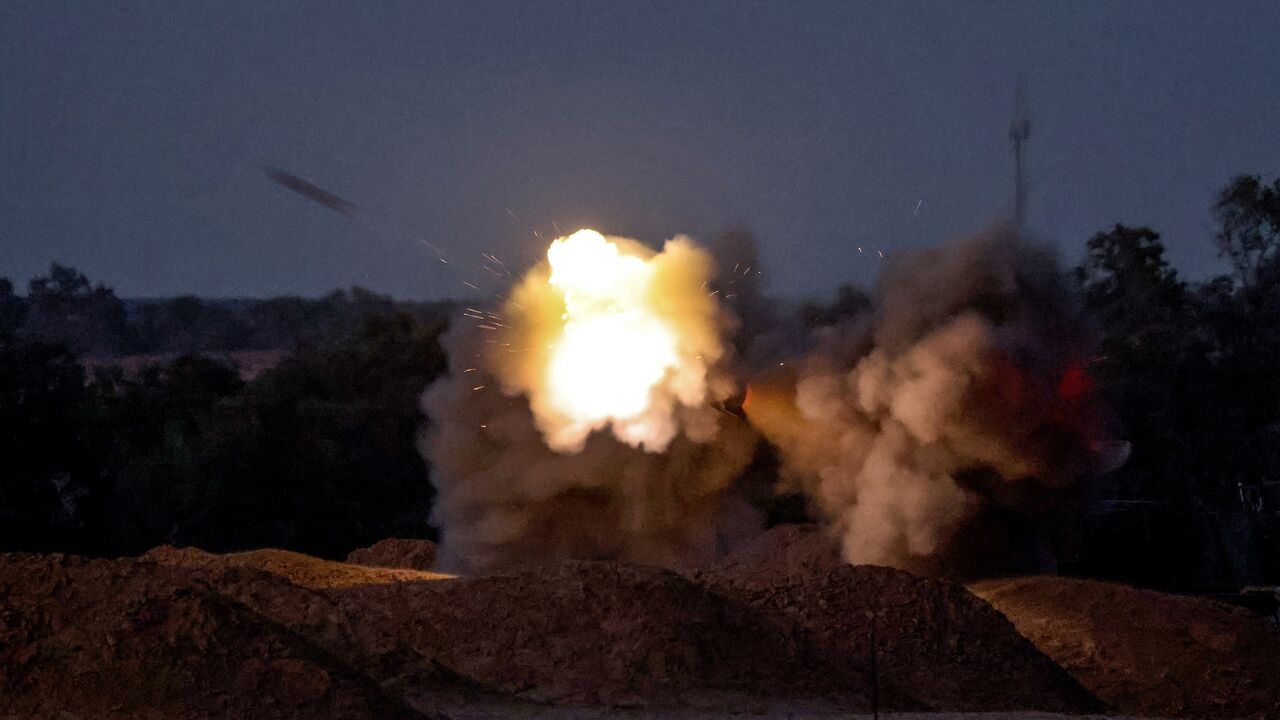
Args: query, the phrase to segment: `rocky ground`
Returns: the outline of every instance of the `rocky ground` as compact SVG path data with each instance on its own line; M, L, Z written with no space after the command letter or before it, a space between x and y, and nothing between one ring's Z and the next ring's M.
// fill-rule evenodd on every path
M1047 578L1022 578L963 587L886 568L844 566L827 538L814 529L794 526L772 530L716 565L683 573L605 562L577 562L507 574L462 578L428 571L435 549L424 541L386 541L337 563L275 549L219 556L192 549L158 548L139 558L105 560L16 554L0 556L0 718L392 718L789 717L846 717L878 708L928 718L961 711L1007 718L1107 712L1188 717L1280 717L1276 668L1280 667L1280 636L1265 620L1236 608L1098 583Z

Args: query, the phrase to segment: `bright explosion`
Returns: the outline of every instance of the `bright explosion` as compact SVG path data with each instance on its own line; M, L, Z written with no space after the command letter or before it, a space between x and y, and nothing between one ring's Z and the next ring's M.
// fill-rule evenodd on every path
M583 230L552 243L547 254L551 268L550 285L562 292L565 308L561 338L552 345L546 383L556 408L578 422L592 424L608 420L628 420L641 414L648 405L653 387L679 362L675 331L646 305L653 269L639 257L621 255L617 246L593 230Z
M504 313L517 321L510 324L508 347L521 349L518 358L500 363L497 373L507 390L526 393L548 445L561 452L579 452L592 431L609 426L620 441L655 452L663 451L679 430L678 409L704 405L708 396L707 368L722 355L721 316L705 288L712 268L711 258L686 238L676 237L658 254L635 242L585 229L554 241L547 250L547 263L525 277L509 301Z

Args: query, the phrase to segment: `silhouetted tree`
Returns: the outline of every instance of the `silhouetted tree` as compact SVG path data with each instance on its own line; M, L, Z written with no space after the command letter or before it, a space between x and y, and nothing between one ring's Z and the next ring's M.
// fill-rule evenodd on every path
M79 521L79 483L92 474L92 465L82 445L84 381L83 371L65 347L37 342L26 342L10 333L0 333L0 455L3 459L3 469L0 473L0 547L9 550L64 550Z
M1134 446L1129 463L1118 472L1121 498L1157 501L1183 519L1174 524L1194 536L1195 517L1212 526L1205 508L1220 512L1240 508L1238 488L1280 477L1279 455L1271 449L1280 429L1280 316L1275 299L1275 191L1248 177L1233 179L1214 206L1223 225L1216 237L1220 249L1232 260L1233 276L1214 278L1190 289L1167 263L1158 235L1149 229L1118 226L1089 240L1087 260L1077 271L1088 306L1102 333L1101 356L1093 368L1101 391L1120 420L1122 431ZM1120 534L1114 537L1114 556L1142 538ZM1178 573L1187 581L1191 550L1183 548ZM1167 563L1165 548L1157 548L1147 563ZM1141 568L1131 563L1124 577L1139 578ZM1221 546L1201 546L1210 555Z
M141 351L152 353L188 353L247 349L250 345L251 328L239 313L227 307L205 302L193 296L183 296L161 301L142 304L138 307L134 323ZM276 347L287 347L293 345L294 337L280 340Z
M1159 235L1150 229L1117 225L1109 231L1097 233L1087 243L1086 259L1075 271L1083 292L1086 307L1101 329L1100 354L1091 369L1102 392L1119 417L1122 433L1133 442L1134 453L1119 475L1122 496L1150 499L1186 498L1192 479L1188 473L1189 449L1179 429L1184 423L1180 393L1188 352L1190 298L1186 286L1167 262Z
M415 447L422 420L416 400L426 385L444 370L445 358L437 342L444 321L425 326L407 315L371 316L359 334L323 347L306 344L277 368L251 384L241 398L217 411L211 421L209 472L222 479L216 497L209 502L207 526L194 531L204 545L220 547L284 546L324 555L339 555L354 546L391 535L422 537L430 532L427 522L431 496L427 469Z
M1167 263L1159 234L1147 227L1133 228L1118 224L1112 230L1098 233L1088 241L1085 262L1075 271L1084 291L1086 307L1106 324L1108 331L1142 337L1154 330L1158 334L1167 334L1187 308L1188 298L1186 285L1178 279L1176 271Z
M1223 437L1220 468L1227 486L1280 480L1280 461L1273 446L1280 429L1280 178L1267 184L1257 176L1238 176L1220 193L1214 208L1221 225L1215 237L1220 251L1230 259L1234 273L1230 281L1222 277L1206 284L1200 293L1201 334L1204 338L1212 396L1199 406L1210 409Z
M7 278L0 278L0 333L17 333L25 323L27 304L25 300L14 293L13 283Z
M1274 180L1268 185L1258 175L1242 175L1235 178L1220 193L1213 208L1221 224L1216 239L1220 253L1231 261L1237 283L1248 292L1263 286L1272 287L1280 282L1280 178Z
M40 340L65 343L77 354L116 355L131 348L130 330L124 305L109 288L101 285L92 286L86 276L72 268L53 263L48 276L33 278L29 284L28 300L29 306L26 322L26 333Z
M98 459L105 482L91 494L88 509L89 533L96 537L95 552L136 553L160 543L203 544L211 538L193 535L190 528L201 525L225 480L211 464L210 444L226 430L218 425L215 409L222 403L230 403L244 387L236 371L216 361L196 356L183 356L166 366L149 366L137 379L127 379L117 370L99 370L88 390L90 400L84 442ZM234 524L237 518L219 518L222 523Z
M358 331L364 318L370 315L386 315L396 310L395 304L390 298L356 287L348 291L336 290L318 301L297 297L282 297L256 302L244 311L243 316L252 333L247 345L252 348L271 349L290 347L298 341L314 341L327 337L342 337Z
M424 536L431 532L427 524L431 494L427 470L415 446L422 420L416 397L444 369L444 356L437 343L443 320L427 326L404 314L369 317L360 332L320 343L304 343L280 365L246 387L232 371L210 360L184 357L166 368L154 368L133 382L105 375L96 380L106 412L101 432L115 438L104 450L109 475L115 478L110 498L102 504L100 534L121 544L117 552L137 552L160 542L195 545L216 551L271 546L333 556L389 535Z

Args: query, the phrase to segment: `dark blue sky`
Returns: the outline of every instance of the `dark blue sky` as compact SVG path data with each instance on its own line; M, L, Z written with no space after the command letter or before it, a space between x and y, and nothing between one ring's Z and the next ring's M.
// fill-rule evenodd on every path
M1280 173L1280 3L975 3L340 3L63 3L10 0L0 4L0 273L23 282L55 260L71 263L129 296L314 294L356 283L407 298L465 294L481 252L526 263L546 249L542 236L582 225L656 241L682 231L703 239L730 222L756 230L771 290L791 296L822 294L844 280L868 283L885 254L974 230L1012 212L1012 170L1007 136L1015 77L1027 76L1034 124L1029 150L1030 227L1075 262L1088 235L1117 221L1151 225L1163 233L1179 270L1196 278L1218 270L1208 206L1232 173ZM358 204L364 212L349 220L271 184L261 169L282 166ZM456 262L442 266L422 239L441 247Z

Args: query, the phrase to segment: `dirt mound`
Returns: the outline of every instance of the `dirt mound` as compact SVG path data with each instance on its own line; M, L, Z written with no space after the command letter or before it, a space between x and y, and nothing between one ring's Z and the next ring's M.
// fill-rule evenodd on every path
M133 560L92 560L63 556L2 555L0 563L0 714L39 717L152 718L297 718L419 718L424 717L337 658L276 623L211 588L198 574Z
M180 548L162 546L150 550L140 558L164 565L193 568L224 569L235 567L255 568L281 577L299 586L315 589L327 589L418 580L432 580L450 577L442 574L388 567L372 567L325 560L300 553L275 549L265 549L221 555L210 553L194 548Z
M389 538L380 541L369 547L352 551L346 558L347 563L378 567L411 569L424 571L431 570L435 562L437 554L436 544L428 540Z
M1035 577L977 582L969 588L1009 617L1020 631L1094 693L1120 712L1152 716L1218 718L1280 718L1280 632L1263 618L1248 611L1209 600L1170 595L1103 582L1052 577Z
M680 576L661 569L602 562L576 562L516 574L457 579L443 582L369 586L333 591L343 607L392 636L407 639L422 653L433 655L465 677L519 697L562 704L640 705L697 704L713 697L719 707L764 696L825 697L852 711L868 708L869 687L864 677L835 679L808 650L756 613L708 592Z
M267 550L221 556L190 549L156 548L141 559L91 560L62 556L0 555L0 715L55 717L64 710L81 717L421 717L443 712L500 716L536 711L532 701L561 705L640 706L658 711L768 712L777 707L817 714L870 709L870 633L876 627L876 670L882 709L962 710L1031 709L1079 712L1099 704L1015 631L1003 616L958 586L879 567L843 565L830 541L813 529L787 526L756 540L721 563L687 578L661 569L604 562L571 563L506 575L460 578L420 571L330 562L290 552ZM1039 623L1066 658L1075 633L1091 631L1089 662L1071 668L1121 709L1145 713L1198 714L1193 701L1142 705L1108 689L1108 673L1156 698L1228 693L1211 715L1253 715L1277 685L1258 669L1277 646L1274 632L1243 611L1193 600L1244 625L1226 625L1197 608L1188 641L1117 639L1120 629L1088 626L1083 616L1111 612L1116 624L1165 597L1111 598L1094 605L1060 592L1041 599L1036 579L1021 585L982 585L998 604L1021 600L1022 622ZM1142 627L1172 625L1166 610L1151 610ZM1179 659L1176 653L1201 644L1218 654ZM1147 642L1134 658L1106 645ZM1188 670L1168 670L1162 686L1157 665L1177 662ZM1124 660L1123 673L1102 661ZM1077 668L1092 668L1099 682Z
M467 698L491 690L468 680L441 664L429 649L421 652L405 639L391 634L381 625L365 621L366 615L377 616L377 611L352 602L345 611L330 592L365 586L427 584L452 577L424 572L353 566L286 551L269 549L220 556L193 548L178 549L166 546L153 549L143 556L148 560L200 575L210 586L298 634L377 681L385 689L403 697L414 707L422 711L438 708L443 695Z
M161 547L146 554L146 560L199 575L214 588L335 655L419 709L442 707L437 697L442 686L566 705L677 705L708 702L717 705L752 702L761 694L808 698L855 708L866 707L867 684L861 675L835 682L799 644L755 613L709 593L676 574L656 569L603 563L576 563L513 575L457 579L429 572L347 565L274 549L220 556L198 550Z
M1036 710L1060 712L1083 712L1101 709L1100 703L1014 629L1005 617L958 585L879 566L850 566L841 559L835 542L813 526L781 525L739 548L719 564L693 573L694 580L715 592L796 625L803 639L835 662L855 670L869 670L874 631L875 663L880 685L910 695L931 709L961 711Z

